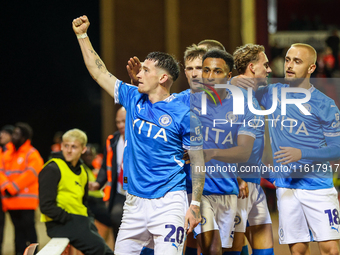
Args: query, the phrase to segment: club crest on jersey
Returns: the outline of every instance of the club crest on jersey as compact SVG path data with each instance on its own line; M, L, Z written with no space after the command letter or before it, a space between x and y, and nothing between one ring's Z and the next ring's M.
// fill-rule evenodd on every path
M241 219L240 216L236 215L234 221L235 225L239 225L241 223Z
M233 114L233 112L231 111L227 113L226 116L226 120L228 120L228 122L235 122L233 123L237 122L238 118L238 116Z
M311 112L311 105L306 103L304 104L302 104L306 109L310 114ZM305 114L300 110L298 111L302 114Z
M159 123L160 125L165 127L170 125L172 121L172 118L168 115L162 115L159 119Z

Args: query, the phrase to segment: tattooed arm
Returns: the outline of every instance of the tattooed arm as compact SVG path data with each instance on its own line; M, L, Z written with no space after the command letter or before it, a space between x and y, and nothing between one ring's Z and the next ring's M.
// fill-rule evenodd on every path
M191 165L192 190L192 201L201 202L201 199L205 181L204 162L203 150L189 150L189 153ZM185 221L185 229L187 229L189 222L189 228L188 233L192 232L195 227L200 223L201 219L200 207L196 205L191 204L186 214Z
M97 83L113 97L114 97L114 89L117 78L108 72L104 63L99 56L94 50L88 36L86 34L88 28L90 23L86 15L80 17L73 20L72 25L74 31L78 38L78 40L83 56L85 64L90 74ZM81 36L81 38L78 37Z

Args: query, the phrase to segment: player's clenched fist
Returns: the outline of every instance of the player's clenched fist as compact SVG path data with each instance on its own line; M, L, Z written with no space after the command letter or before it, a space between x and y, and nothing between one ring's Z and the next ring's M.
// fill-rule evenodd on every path
M72 25L74 31L76 35L80 35L86 33L88 28L90 24L90 23L86 15L81 16L73 20Z

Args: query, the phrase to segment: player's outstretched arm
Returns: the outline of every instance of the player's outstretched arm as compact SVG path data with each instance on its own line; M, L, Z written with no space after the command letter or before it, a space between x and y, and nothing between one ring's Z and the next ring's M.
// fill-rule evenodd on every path
M299 161L301 159L313 160L318 161L327 161L338 160L340 157L340 136L336 137L325 137L326 142L327 146L317 149L304 149L302 150L297 148L289 147L283 147L279 146L280 150L274 153L274 159L278 163L285 165L290 163Z
M247 90L249 88L255 89L255 82L253 78L250 78L244 75L233 76L230 82L230 84L235 86L240 87Z
M238 163L247 162L251 154L253 147L254 142L255 140L252 136L246 135L238 135L237 139L237 143L238 145L234 147L226 149L205 149L204 152L204 158L206 163L212 159L214 159L223 162L234 163Z
M81 49L85 64L90 74L95 81L105 90L114 98L114 89L117 78L108 72L104 63L100 58L93 48L88 36L87 35L87 31L90 24L88 17L84 15L80 17L73 20L72 25L74 31L78 39L79 44Z
M203 150L189 150L189 155L191 164L192 190L192 201L188 210L185 217L185 229L187 229L189 223L189 228L188 233L192 232L195 227L200 223L201 219L200 204L204 186L205 180L204 164L203 155Z

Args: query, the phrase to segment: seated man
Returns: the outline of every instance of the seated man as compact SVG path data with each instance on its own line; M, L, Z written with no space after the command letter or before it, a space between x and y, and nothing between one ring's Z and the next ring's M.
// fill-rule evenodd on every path
M78 129L73 129L68 131L63 135L61 144L62 156L59 158L53 158L46 163L39 175L39 194L41 214L41 221L46 223L47 233L49 237L66 237L70 239L70 244L82 252L86 255L113 254L112 250L108 247L98 233L92 221L88 216L87 200L88 192L88 177L85 169L79 160L81 156L86 150L87 137L85 133Z

